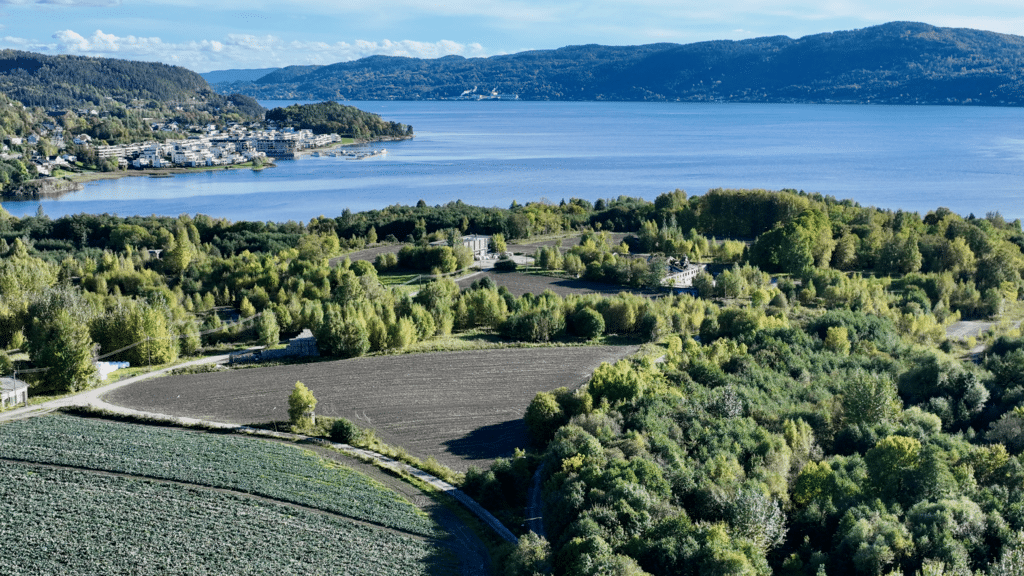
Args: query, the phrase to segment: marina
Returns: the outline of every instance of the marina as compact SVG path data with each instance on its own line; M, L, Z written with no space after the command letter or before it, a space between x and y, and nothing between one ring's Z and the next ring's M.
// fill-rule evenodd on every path
M337 149L326 151L316 151L309 154L315 158L321 158L325 157L340 158L358 160L381 156L387 154L387 149L371 150L367 151L359 150L349 150Z

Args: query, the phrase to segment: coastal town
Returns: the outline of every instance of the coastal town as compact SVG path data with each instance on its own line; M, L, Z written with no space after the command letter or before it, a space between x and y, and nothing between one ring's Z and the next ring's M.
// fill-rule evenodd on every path
M39 133L23 137L8 137L2 147L0 160L21 159L34 165L39 176L51 176L57 170L74 170L78 159L70 150L72 143L78 151L83 148L94 150L100 160L114 160L119 170L176 167L180 168L226 166L250 163L261 164L275 158L293 157L308 150L319 149L341 143L344 139L338 134L315 134L310 130L298 130L288 127L278 127L272 123L230 124L222 129L213 124L202 126L179 126L176 122L166 123L154 123L150 126L155 133L164 132L189 134L186 138L157 140L117 145L98 144L87 134L67 135L61 127L45 123ZM36 146L45 138L59 153L52 155L42 155L36 150L23 154L16 149Z

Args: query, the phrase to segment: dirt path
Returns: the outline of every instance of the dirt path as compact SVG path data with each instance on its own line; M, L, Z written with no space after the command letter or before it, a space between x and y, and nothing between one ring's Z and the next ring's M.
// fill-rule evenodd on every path
M450 496L467 508L504 540L514 543L519 541L504 525L469 496L454 486L417 468L378 453L344 444L331 442L325 439L296 434L266 430L232 424L141 411L121 407L96 399L88 404L93 407L111 412L166 421L177 424L188 425L224 430L231 430L246 435L323 445L359 459L372 462L378 466L392 470L400 474L407 474Z
M413 485L390 474L386 473L379 468L353 457L317 444L304 446L314 451L322 458L331 460L362 473L379 482L401 495L425 512L446 531L451 534L454 541L436 541L438 545L444 546L453 552L460 560L461 572L462 576L486 576L490 574L491 561L487 547L474 530L469 527L448 507L438 502ZM279 440L284 443L292 443Z
M224 364L228 359L229 355L216 355L190 361L125 379L99 387L83 391L76 394L53 400L36 405L6 411L0 414L0 421L11 420L44 414L63 407L91 405L99 401L100 396L107 393L131 384L166 374L173 370L184 367L205 364Z
M543 503L541 482L544 464L537 468L533 476L528 493L528 500L526 512L526 520L527 528L539 536L546 538L546 534L543 522Z
M408 483L382 472L378 466L413 476L452 497L467 508L506 541L517 542L513 534L476 502L455 487L425 472L371 451L299 435L255 429L241 426L159 414L115 406L100 399L102 395L125 386L162 375L174 369L198 364L227 362L227 354L198 359L123 380L77 394L36 405L0 413L0 421L39 416L63 407L88 406L126 415L166 420L177 425L200 425L212 428L233 429L242 435L250 437L255 435L290 442L305 441L322 456L337 460L378 480L405 496L415 505L426 511L438 523L453 536L454 542L437 542L449 549L459 557L463 576L484 576L490 574L490 558L487 548L474 531L458 518L456 514ZM337 515L347 520L379 527L377 524L356 520L343 515ZM289 504L268 498L267 501ZM378 465L365 464L372 460Z
M953 323L946 327L946 337L952 339L965 339L971 337L977 337L997 324L996 322L986 321L959 321ZM1015 328L1021 325L1020 320L1012 323Z

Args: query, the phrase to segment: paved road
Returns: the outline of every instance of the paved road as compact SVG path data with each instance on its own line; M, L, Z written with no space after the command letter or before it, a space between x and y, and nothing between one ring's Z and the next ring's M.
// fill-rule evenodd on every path
M197 359L122 380L96 388L86 390L76 394L39 404L7 411L0 414L0 421L9 420L38 415L49 412L59 408L71 406L110 406L100 401L100 396L118 388L137 382L159 376L178 368L202 364L222 364L228 360L229 355L217 355Z

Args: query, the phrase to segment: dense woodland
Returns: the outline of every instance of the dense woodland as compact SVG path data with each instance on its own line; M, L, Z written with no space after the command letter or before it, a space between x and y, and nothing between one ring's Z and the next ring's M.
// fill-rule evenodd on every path
M64 55L53 56L12 50L0 50L0 92L28 106L36 106L52 109L64 109L86 107L103 107L110 102L117 102L124 106L135 104L156 108L165 105L191 109L202 108L209 112L233 113L249 118L261 115L264 110L251 98L235 94L226 96L215 93L201 76L184 68L158 63Z
M251 97L234 94L225 96L213 92L200 76L183 68L154 63L71 56L53 56L10 50L0 50L0 141L7 145L7 155L22 155L20 159L0 160L0 195L10 193L37 176L31 157L52 157L59 153L75 155L81 169L110 171L118 169L116 159L100 160L92 146L77 146L72 143L73 137L85 134L92 138L92 145L117 144L183 138L185 126L260 121L266 111ZM153 130L152 124L157 123L179 123L179 131ZM13 144L12 138L26 138L32 135L40 136L38 143ZM65 148L59 150L55 136L58 128L63 131Z
M335 134L361 139L374 139L383 137L400 138L413 136L412 127L395 122L385 121L378 115L362 111L354 107L342 105L335 102L324 102L320 103L275 108L267 112L266 119L282 126L292 127L296 129L308 129L317 134Z
M514 526L519 525L530 474L543 462L546 539L526 535L501 563L504 574L1019 574L1024 558L1024 341L1017 330L991 343L975 363L961 359L962 346L946 339L944 325L958 318L983 318L1019 308L1024 291L1021 223L994 214L963 217L940 208L925 215L888 211L795 191L715 190L693 198L678 190L648 201L631 197L481 209L463 204L402 206L299 223L230 222L207 217L5 216L0 221L0 343L2 368L45 369L28 375L36 393L78 390L95 384L92 359L144 340L144 344L108 357L141 365L163 363L223 341L276 342L283 335L311 327L324 354L337 357L394 352L450 333L494 334L509 341L583 343L608 336L655 343L658 351L597 369L586 388L540 393L525 411L534 450L466 474L464 488ZM395 265L449 273L472 261L458 246L428 246L427 242L468 233L496 234L495 243L583 229L578 247L538 251L538 264L554 273L652 287L664 257L718 262L719 274L697 277L697 295L558 296L550 292L518 297L486 280L462 290L448 277L422 285L414 298L383 285ZM408 241L400 259L371 263L331 257L381 241ZM606 230L631 232L624 243L610 243ZM236 316L253 320L214 332Z
M256 80L220 83L215 86L220 92L238 92L265 99L450 99L475 86L531 100L717 101L764 102L844 102L1009 105L1024 105L1021 52L1024 38L970 29L940 28L921 23L895 22L858 30L819 34L796 39L780 36L745 40L615 47L590 45L469 59L458 56L429 59L376 56L324 66L292 66L276 70Z

